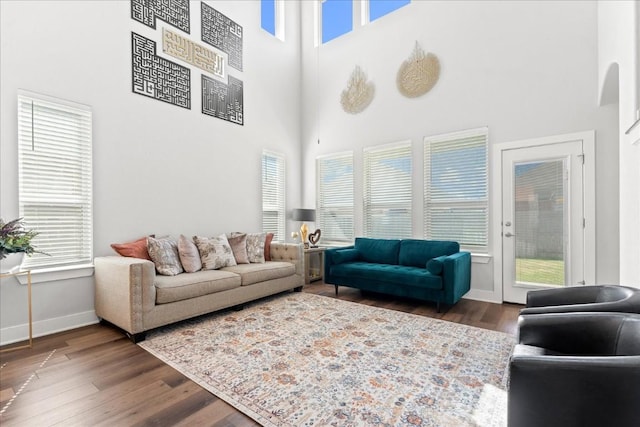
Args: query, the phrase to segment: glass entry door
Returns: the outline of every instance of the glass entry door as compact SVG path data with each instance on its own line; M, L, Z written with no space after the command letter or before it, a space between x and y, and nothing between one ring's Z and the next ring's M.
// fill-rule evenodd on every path
M526 292L532 289L569 286L579 284L584 278L584 257L582 175L582 141L575 141L548 145L507 150L503 154L503 209L502 218L503 270L503 300L511 302L526 303Z

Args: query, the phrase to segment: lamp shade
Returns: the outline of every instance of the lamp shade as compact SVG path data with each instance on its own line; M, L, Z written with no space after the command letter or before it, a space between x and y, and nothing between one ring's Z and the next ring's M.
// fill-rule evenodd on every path
M292 220L297 221L308 221L313 222L316 220L316 216L315 209L293 209L292 214Z

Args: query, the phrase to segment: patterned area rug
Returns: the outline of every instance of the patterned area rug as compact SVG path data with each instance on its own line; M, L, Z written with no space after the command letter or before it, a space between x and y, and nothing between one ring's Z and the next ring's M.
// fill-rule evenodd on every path
M506 392L508 359L515 343L514 338L506 334L400 312L304 293L291 293L260 301L238 312L227 311L174 325L153 332L139 345L219 397L265 426L506 426Z

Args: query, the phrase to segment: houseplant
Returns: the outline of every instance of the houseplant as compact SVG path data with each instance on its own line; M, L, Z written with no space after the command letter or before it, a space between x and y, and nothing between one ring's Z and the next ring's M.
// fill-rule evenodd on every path
M43 253L35 249L32 243L32 239L40 233L33 230L25 229L22 222L23 218L18 218L6 223L0 217L0 261L2 264L0 267L0 272L5 273L11 272L20 265L25 254L30 256L35 253Z

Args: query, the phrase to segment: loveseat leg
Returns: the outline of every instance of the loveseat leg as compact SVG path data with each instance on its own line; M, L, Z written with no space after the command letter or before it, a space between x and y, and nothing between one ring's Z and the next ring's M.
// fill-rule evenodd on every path
M300 287L297 287L293 289L295 293L296 292L302 292L303 288L303 286L298 286Z
M335 286L335 294L337 297L338 293L338 286L337 284L333 286Z
M438 301L436 302L437 306L437 313L440 313L440 301Z

